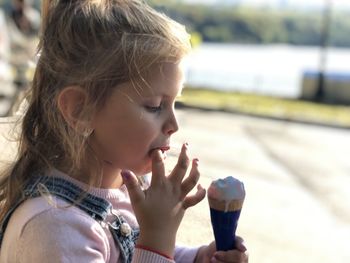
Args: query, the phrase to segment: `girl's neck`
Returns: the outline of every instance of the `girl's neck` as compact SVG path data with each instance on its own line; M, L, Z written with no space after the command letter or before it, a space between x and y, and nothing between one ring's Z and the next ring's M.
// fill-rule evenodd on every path
M121 175L121 170L110 167L108 165L104 165L103 170L103 174L101 184L101 188L115 188L113 189L119 188L123 185L123 181Z
M58 165L57 169L63 172L69 176L81 182L94 187L105 189L118 189L123 185L123 181L121 175L121 170L105 164L102 169L102 173L95 171L96 173L91 172L95 169L86 167L86 168L75 172L69 171L69 169ZM94 179L95 176L99 176L101 178Z
M69 166L67 168L67 163L69 164L68 160L59 159L61 160L55 164L56 168L67 174L69 176L77 180L93 187L101 188L106 189L118 189L123 185L123 181L121 175L121 169L112 166L114 165L104 162L98 162L94 153L88 152L88 153L81 162L87 165L85 165L76 170L72 171Z

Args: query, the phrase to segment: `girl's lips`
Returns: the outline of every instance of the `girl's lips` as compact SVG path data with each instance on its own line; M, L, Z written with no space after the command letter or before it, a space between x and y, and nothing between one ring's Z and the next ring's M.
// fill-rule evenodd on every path
M166 151L170 150L170 146L164 146L162 147L158 147L150 150L149 155L151 156L153 152L153 151L157 150L161 150L164 155L166 152Z
M159 149L164 153L169 150L170 150L170 147L168 146L163 147L157 148Z

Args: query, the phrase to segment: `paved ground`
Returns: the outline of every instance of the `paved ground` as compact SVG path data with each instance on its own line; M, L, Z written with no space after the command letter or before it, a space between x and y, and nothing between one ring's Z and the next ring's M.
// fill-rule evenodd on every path
M348 189L350 185L350 131L265 120L215 112L181 111L179 115L182 128L177 137L176 142L189 141L193 155L199 156L202 174L201 183L207 187L212 179L232 174L245 182L247 196L239 224L238 233L245 238L250 251L250 262L257 263L343 263L350 262L350 193ZM188 211L179 233L179 241L188 244L197 245L212 241L207 201Z
M233 175L244 181L246 187L247 195L239 224L238 233L245 238L250 251L250 263L350 263L350 192L348 188L350 184L350 131L333 129L267 120L215 112L203 112L192 110L179 110L179 118L181 129L173 142L178 145L185 141L189 142L192 155L199 157L202 174L201 182L205 187L209 186L211 180L229 175ZM203 202L188 211L178 234L178 241L190 245L200 245L212 241L212 236L207 201ZM1 160L7 157L13 145L0 140ZM7 126L0 125L2 134L8 135Z

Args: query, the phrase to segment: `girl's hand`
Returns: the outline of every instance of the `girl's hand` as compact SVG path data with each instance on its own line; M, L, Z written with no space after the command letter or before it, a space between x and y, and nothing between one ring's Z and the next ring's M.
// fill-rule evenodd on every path
M163 156L160 150L155 150L152 154L152 178L150 187L145 191L141 190L135 175L128 171L122 171L123 180L128 190L133 208L140 227L140 236L138 240L138 245L157 251L172 257L175 245L176 233L183 217L184 213L187 208L195 205L205 197L205 191L199 184L197 192L193 195L187 196L190 191L196 186L200 176L198 169L198 159L192 160L192 166L188 177L184 180L190 161L187 155L187 145L184 144L181 150L177 164L169 176L165 176L165 170Z
M247 248L245 247L243 239L240 237L236 237L236 245L237 249L236 250L224 251L216 251L216 246L214 241L210 245L202 247L199 250L196 258L195 263L248 263L248 255Z

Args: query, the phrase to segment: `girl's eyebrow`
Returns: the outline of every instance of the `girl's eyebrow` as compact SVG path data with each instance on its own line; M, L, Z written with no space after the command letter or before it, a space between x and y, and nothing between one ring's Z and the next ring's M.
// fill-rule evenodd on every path
M156 94L145 96L144 97L145 99L149 99L157 97L172 98L174 98L174 96L164 93L159 93L161 94ZM177 95L176 93L175 98L179 98L183 96L182 92L182 88L181 90Z

